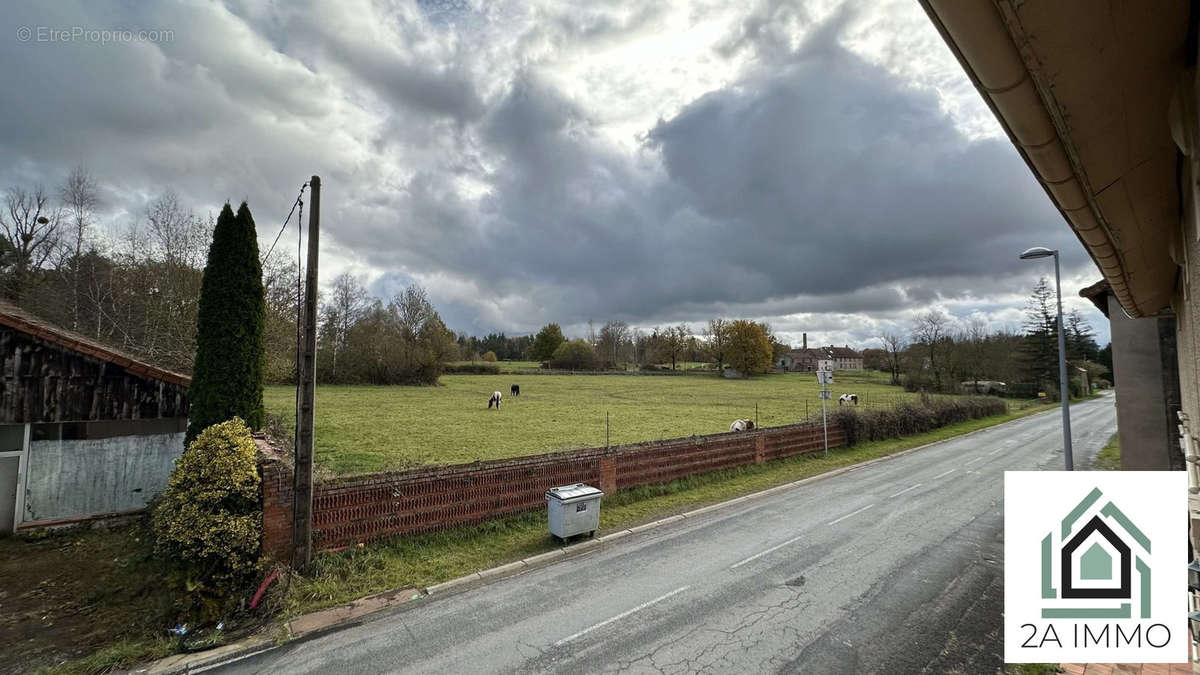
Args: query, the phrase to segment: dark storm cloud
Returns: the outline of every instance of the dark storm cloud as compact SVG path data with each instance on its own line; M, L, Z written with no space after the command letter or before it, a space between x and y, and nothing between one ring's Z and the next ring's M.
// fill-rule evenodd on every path
M819 25L801 4L766 2L732 23L711 58L746 59L735 77L642 129L636 149L613 142L603 102L564 89L562 73L572 60L666 26L661 6L465 9L451 2L430 25L431 5L349 2L311 7L244 5L125 6L20 4L7 10L0 47L0 155L0 185L56 182L80 161L98 174L111 213L136 213L144 199L170 186L201 211L249 196L263 236L270 236L304 178L319 172L325 183L323 243L338 268L376 272L373 290L385 297L413 279L424 284L451 327L476 332L534 330L550 320L567 326L619 318L637 325L704 320L718 315L763 317L789 330L828 324L837 335L872 335L878 321L903 321L912 310L946 302L980 306L1028 285L1037 272L1015 255L1032 244L1063 248L1068 273L1092 265L1007 140L966 138L939 105L937 92L918 88L843 48L841 35L855 15L843 9ZM172 28L176 38L165 44L21 44L9 38L15 26L41 24ZM632 94L639 83L624 76L608 84ZM692 13L729 12L713 5Z
M570 323L609 317L645 322L671 319L696 320L719 313L884 312L1012 290L1031 270L1015 256L1032 243L1063 248L1068 268L1091 264L1007 141L966 139L939 108L935 93L906 87L885 71L844 50L824 29L781 62L700 98L649 131L645 150L661 157L661 165L648 166L615 151L597 136L587 113L535 75L523 72L483 119L478 142L500 161L486 177L491 194L477 202L456 199L448 185L439 191L424 177L410 184L406 215L414 232L406 251L408 264L443 270L478 281L484 293L532 297L540 316L513 317L513 326L533 327L549 319Z

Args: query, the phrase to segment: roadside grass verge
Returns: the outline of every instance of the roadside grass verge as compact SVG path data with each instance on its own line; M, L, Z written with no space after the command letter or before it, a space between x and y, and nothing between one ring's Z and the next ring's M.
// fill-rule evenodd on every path
M1100 470L1120 470L1120 455L1119 434L1113 434L1109 441L1099 452L1095 461L1095 469Z
M43 666L34 671L35 675L99 675L127 668L133 665L147 662L168 656L175 652L172 640L162 637L138 639L125 638L84 658L49 666Z
M342 552L318 555L308 576L293 576L283 601L284 616L292 616L344 603L369 594L405 587L423 588L460 576L558 548L560 544L547 533L544 512L535 511L441 532L395 538ZM827 457L817 453L695 476L656 486L643 486L604 497L601 511L600 534L615 531L751 493L995 425L1049 409L1045 406L1030 406L1001 415L960 423L911 437L868 443L846 449L832 449Z

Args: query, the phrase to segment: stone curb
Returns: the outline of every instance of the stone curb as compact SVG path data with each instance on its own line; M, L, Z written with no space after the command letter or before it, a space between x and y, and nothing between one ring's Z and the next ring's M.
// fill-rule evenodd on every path
M547 565L573 554L591 550L605 543L631 535L641 533L748 501L763 498L781 492L903 456L923 449L1001 427L1031 417L1056 411L1057 407L951 437L773 487L587 540L493 568L472 573L425 588L423 592L416 589L399 589L366 596L348 604L296 617L286 623L292 638L304 639L328 632L341 627L373 620L394 607L418 599L460 590L481 581L516 575L534 567ZM272 640L254 637L199 654L180 654L165 658L126 672L142 675L172 675L192 673L253 655L278 647ZM304 632L292 633L291 625L320 614L330 615L332 619L326 624L309 626ZM421 598L405 598L392 602L379 602L380 598L391 595L397 598L409 590L420 594ZM381 605L359 615L355 615L355 607L363 607L370 603ZM333 617L339 612L348 616Z

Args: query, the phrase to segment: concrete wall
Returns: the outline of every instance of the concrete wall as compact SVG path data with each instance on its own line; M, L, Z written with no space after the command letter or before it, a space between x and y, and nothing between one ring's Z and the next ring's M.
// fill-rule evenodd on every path
M1190 83L1180 90L1180 101L1189 100L1190 104L1175 108L1182 113L1172 119L1172 132L1182 154L1180 165L1180 183L1182 199L1178 237L1171 247L1171 258L1179 267L1176 290L1172 300L1172 308L1176 315L1176 345L1181 409L1187 418L1187 433L1192 439L1193 447L1200 447L1200 363L1200 256L1200 117L1196 113L1200 108L1200 80L1193 71ZM1189 55L1194 59L1200 55L1200 49L1193 43L1193 48L1199 50Z
M35 440L29 446L22 523L78 519L98 515L142 509L151 498L165 486L175 460L182 452L184 445L183 432L73 440Z
M1127 316L1112 294L1108 298L1113 350L1113 368L1116 381L1118 426L1121 446L1122 470L1167 470L1184 468L1175 429L1176 412L1179 408L1179 379L1175 350L1175 320L1171 318L1152 318L1132 319Z

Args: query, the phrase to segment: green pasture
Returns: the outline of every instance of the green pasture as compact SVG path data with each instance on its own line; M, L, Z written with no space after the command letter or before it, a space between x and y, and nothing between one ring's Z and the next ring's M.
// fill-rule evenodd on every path
M458 463L604 445L606 441L605 415L609 416L609 442L614 445L726 431L733 419L757 416L761 427L789 424L820 413L818 387L813 374L775 374L748 380L728 380L714 376L596 375L446 375L437 387L367 386L317 386L315 439L318 467L339 474L408 468L419 465ZM900 399L916 397L888 384L883 373L838 374L831 405L836 407L836 395L847 392L857 393L863 406L890 405ZM294 390L289 387L268 387L265 394L267 411L294 419ZM502 409L487 409L487 399L495 389L503 393ZM510 384L520 384L520 398L509 396Z

